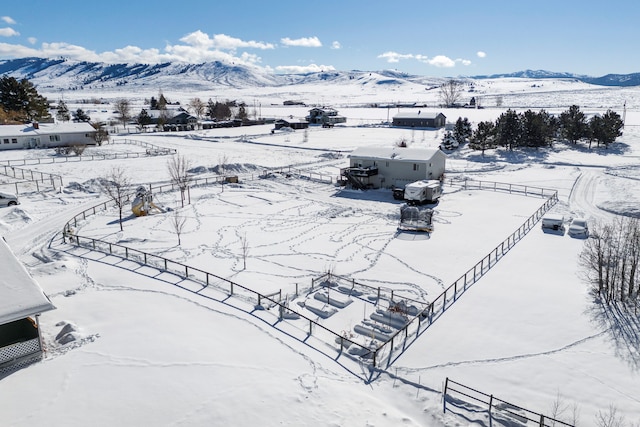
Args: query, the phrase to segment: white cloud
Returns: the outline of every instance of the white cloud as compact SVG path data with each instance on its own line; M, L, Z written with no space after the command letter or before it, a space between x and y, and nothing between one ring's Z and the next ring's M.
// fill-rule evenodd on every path
M6 23L10 25L15 25L16 23L16 21L10 17L8 16L2 16L0 19Z
M0 55L17 58L24 57L39 57L43 58L62 57L80 61L114 63L153 63L172 62L195 63L217 61L247 65L255 65L261 62L261 58L249 52L236 52L238 48L275 49L275 44L253 41L246 41L221 34L217 34L212 37L201 31L196 31L183 37L178 44L168 44L162 49L153 48L145 49L134 46L128 46L110 51L99 53L80 46L62 42L50 43L43 43L39 48L12 44L0 43ZM37 40L29 37L29 43L35 44Z
M223 34L215 34L212 38L207 34L199 30L180 38L180 41L192 46L208 49L212 48L226 50L234 50L240 48L271 49L275 48L274 44L254 41L246 41Z
M426 64L440 68L452 68L458 63L467 66L471 64L471 60L459 59L454 60L444 55L438 55L432 58L421 54L402 54L397 52L389 51L379 55L378 58L384 59L389 63L397 63L402 60L413 59Z
M4 27L6 28L0 28L0 36L7 37L18 36L20 33L9 27Z
M335 67L331 66L312 64L308 64L310 65L302 66L295 65L289 66L280 66L276 67L276 70L282 72L296 74L302 74L316 72L331 71L335 71Z
M30 37L27 39L29 43L33 45L34 44L37 42L37 38L33 37Z
M480 58L484 58L486 57L486 53L483 51L478 51L476 55L478 55L476 56Z
M382 54L378 55L378 58L386 59L388 63L396 63L400 61L402 59L408 59L415 58L414 55L410 54L401 54L396 52L390 51Z
M321 47L322 45L318 37L314 36L315 37L310 37L295 39L291 39L287 37L281 39L281 43L287 46L310 47Z
M331 47L331 49L341 49L341 45L340 42L336 41L333 41Z

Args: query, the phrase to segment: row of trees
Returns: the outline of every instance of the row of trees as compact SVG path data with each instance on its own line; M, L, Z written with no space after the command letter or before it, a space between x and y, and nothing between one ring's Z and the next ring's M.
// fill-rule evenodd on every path
M588 120L578 106L574 105L558 117L554 116L543 110L536 112L530 110L520 113L510 109L500 115L495 122L487 121L480 122L470 138L470 147L483 151L490 148L506 147L510 150L516 147L538 147L551 146L554 140L563 139L575 144L581 140L587 140L591 149L592 142L596 141L598 145L602 144L606 147L622 135L623 122L616 112L609 110L603 115L594 115Z
M636 303L640 302L640 219L628 217L617 217L612 223L592 225L590 238L586 240L584 248L580 255L580 263L584 269L586 279L592 284L594 293L601 297L606 303L632 301Z

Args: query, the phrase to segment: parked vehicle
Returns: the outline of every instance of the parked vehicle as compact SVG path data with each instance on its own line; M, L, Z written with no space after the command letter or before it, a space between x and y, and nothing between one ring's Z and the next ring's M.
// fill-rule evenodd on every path
M19 204L19 200L17 196L15 194L3 192L0 192L0 206L4 207L5 206L13 206Z
M582 218L574 218L571 223L568 229L568 234L573 237L579 237L584 238L588 237L589 233L588 226L586 219Z
M405 186L404 195L405 200L410 204L432 203L438 200L442 193L440 181L436 180L421 180L411 183L410 183Z
M545 228L555 230L559 230L563 229L564 225L564 216L559 214L546 214L542 219L541 224L542 228Z

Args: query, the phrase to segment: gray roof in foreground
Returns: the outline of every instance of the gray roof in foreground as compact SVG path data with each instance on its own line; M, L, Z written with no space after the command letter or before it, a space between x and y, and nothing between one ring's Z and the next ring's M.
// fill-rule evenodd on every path
M440 150L436 148L421 148L378 146L363 146L353 150L349 156L351 158L367 158L383 160L389 160L413 162L417 161L420 162L428 161L436 156L441 156L446 159L446 155Z
M0 258L2 261L3 270L0 276L0 324L4 324L38 314L47 311L55 309L55 307L44 293L37 282L33 279L22 264L15 256L4 239L0 237Z

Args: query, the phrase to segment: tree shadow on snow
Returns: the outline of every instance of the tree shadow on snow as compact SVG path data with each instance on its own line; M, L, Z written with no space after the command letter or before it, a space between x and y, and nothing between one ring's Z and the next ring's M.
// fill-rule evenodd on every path
M597 296L588 310L592 319L598 326L607 330L609 337L614 344L616 356L625 361L635 372L640 371L640 308L638 304L628 303L612 302L608 304Z

